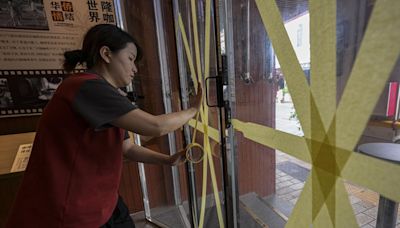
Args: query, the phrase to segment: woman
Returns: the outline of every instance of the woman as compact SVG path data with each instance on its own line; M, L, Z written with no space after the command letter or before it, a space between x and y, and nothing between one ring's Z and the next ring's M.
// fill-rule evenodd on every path
M137 72L135 61L139 53L135 42L130 35L113 25L102 24L95 26L88 31L83 41L82 50L66 52L64 67L67 71L73 70L78 63L85 64L89 70L69 77L60 85L53 97L46 107L39 123L29 163L12 212L7 227L134 227L126 207L118 195L123 155L131 160L156 164L177 165L186 159L183 151L170 157L130 143L126 130L148 136L161 136L179 128L196 115L200 102L201 92L195 97L196 105L192 108L179 112L157 116L152 115L141 110L122 95L118 88L126 86L130 83Z

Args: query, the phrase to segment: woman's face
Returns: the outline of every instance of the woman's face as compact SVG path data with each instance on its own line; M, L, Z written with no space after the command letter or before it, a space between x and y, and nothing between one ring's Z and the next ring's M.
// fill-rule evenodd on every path
M123 87L129 85L137 72L137 68L135 62L137 55L137 50L136 46L132 43L128 43L125 48L118 51L119 52L112 53L112 56L110 60L109 67L109 72L112 76L115 83L117 87Z

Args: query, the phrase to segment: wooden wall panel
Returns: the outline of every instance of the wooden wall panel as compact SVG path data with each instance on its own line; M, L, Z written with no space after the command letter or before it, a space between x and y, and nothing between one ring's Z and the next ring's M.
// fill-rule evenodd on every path
M269 41L258 11L254 2L250 0L250 74L253 80L248 84L241 78L246 70L246 58L247 52L246 48L247 42L247 1L241 0L233 0L233 14L234 38L236 90L236 118L245 121L249 121L268 126L274 127L275 115L275 101L272 84L268 82L267 78L270 72L268 66L272 57L269 48L270 43ZM241 134L237 132L238 155L239 193L244 194L250 192L255 192L262 196L266 196L275 192L275 151L243 138Z
M141 196L141 190L140 181L138 173L138 167L137 162L128 161L124 161L123 171L121 181L119 192L124 201L128 207L130 212L136 212L144 210L143 203Z
M156 115L165 113L162 95L162 87L160 75L160 68L157 45L156 28L154 14L153 1L146 1L134 0L132 1L125 1L125 10L128 32L132 34L136 39L143 52L143 57L138 63L137 85L139 85L138 90L139 95L145 98L139 102L141 109ZM167 166L153 165L145 165L146 172L146 176L151 207L169 205L174 203L171 167ZM172 1L161 1L162 7L166 47L169 74L171 75L170 80L172 92L171 97L173 101L172 106L174 111L180 110L179 88L178 73L175 42L175 33L173 25L173 20ZM152 149L169 155L169 149L168 138L165 136L153 141L152 144L147 146ZM186 185L183 165L180 169L182 174L181 179L182 185L181 191L186 195ZM178 149L183 148L181 131L177 131L176 134ZM135 200L143 201L140 194L134 193ZM123 173L134 179L139 174L135 173L127 174Z
M177 58L174 20L173 7L172 0L162 0L161 3L161 8L163 12L163 23L165 31L164 37L165 36L168 71L170 80L171 91L172 109L174 111L180 111L181 109L180 89L179 74ZM186 200L188 192L187 185L187 179L185 166L182 165L178 167L180 175L180 188L182 200ZM183 131L179 130L175 132L176 146L178 151L185 148L184 142Z
M136 76L140 86L140 91L137 92L145 98L140 103L140 108L155 115L164 113L160 72L160 67L158 57L153 5L152 1L144 1L135 0L131 1L125 1L125 9L127 25L127 30L137 41L142 50L142 59L137 63L138 67L138 73ZM167 204L167 199L166 192L172 192L172 185L167 187L166 184L171 178L164 166L145 165L146 177L148 185L148 191L151 207ZM155 140L155 144L150 146L151 149L165 153L167 153L168 144L166 136ZM134 193L136 200L142 201L142 195ZM138 173L128 175L138 175ZM166 186L168 190L164 189Z

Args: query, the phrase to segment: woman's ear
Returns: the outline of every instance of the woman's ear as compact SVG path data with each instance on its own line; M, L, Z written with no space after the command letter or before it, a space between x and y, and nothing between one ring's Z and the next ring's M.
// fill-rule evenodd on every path
M110 49L108 49L110 48L106 46L102 46L99 51L100 53L101 58L107 63L110 63L111 61L111 57L112 53Z

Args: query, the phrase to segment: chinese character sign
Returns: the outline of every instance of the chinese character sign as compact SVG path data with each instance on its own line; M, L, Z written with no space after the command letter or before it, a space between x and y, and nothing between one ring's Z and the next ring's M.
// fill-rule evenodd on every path
M79 48L81 44L81 39L85 32L91 27L96 24L105 23L116 24L114 6L112 0L71 0L67 1L57 0L38 0L32 1L14 0L12 1L0 1L0 36L0 60L1 70L19 70L62 69L63 54L66 50L70 50Z
M66 73L61 69L64 59L63 52L81 48L82 38L88 29L95 25L104 23L115 24L116 22L114 5L112 0L14 0L10 1L0 0L0 117L14 115L28 115L40 112L64 77Z

